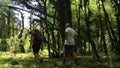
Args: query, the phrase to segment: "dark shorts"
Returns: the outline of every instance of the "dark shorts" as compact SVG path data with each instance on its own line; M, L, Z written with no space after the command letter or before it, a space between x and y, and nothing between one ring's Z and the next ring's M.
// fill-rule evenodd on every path
M75 52L75 45L64 45L64 50L65 54L71 53Z
M40 45L36 44L34 44L32 45L33 53L38 53L40 49Z

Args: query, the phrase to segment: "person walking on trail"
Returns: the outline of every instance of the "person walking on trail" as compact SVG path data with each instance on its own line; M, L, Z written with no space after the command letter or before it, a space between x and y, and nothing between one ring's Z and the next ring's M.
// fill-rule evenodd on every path
M77 56L75 48L75 40L74 40L77 35L77 32L72 28L71 28L69 23L66 23L65 26L66 27L65 30L65 37L64 46L63 59L63 63L65 63L66 59L67 56L71 54L72 54L73 60L74 58L74 63L78 62L77 61Z
M40 46L42 42L42 40L40 32L38 29L35 29L31 34L31 38L30 43L31 41L30 48L32 48L34 56L34 59L35 63L40 63L38 62L42 60L40 59L39 58L39 53L38 55L40 48Z

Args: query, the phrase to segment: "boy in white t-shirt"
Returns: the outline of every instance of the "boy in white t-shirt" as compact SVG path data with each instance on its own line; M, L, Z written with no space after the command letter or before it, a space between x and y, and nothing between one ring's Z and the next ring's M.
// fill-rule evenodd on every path
M66 60L66 56L67 58L68 54L72 54L73 57L76 64L77 59L77 56L75 50L75 41L74 40L76 35L77 37L77 32L72 28L71 28L69 23L66 23L65 28L66 26L65 33L65 38L64 47L63 60L63 64Z

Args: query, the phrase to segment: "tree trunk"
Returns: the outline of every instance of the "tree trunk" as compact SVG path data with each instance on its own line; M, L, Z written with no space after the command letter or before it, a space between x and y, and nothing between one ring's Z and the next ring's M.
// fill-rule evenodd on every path
M108 55L106 41L105 43L105 38L104 34L105 36L103 28L103 23L101 19L101 13L100 9L101 11L100 5L100 1L98 1L98 7L99 17L99 21L100 25L98 26L100 26L99 37L99 44L100 50L104 51L106 55Z
M50 33L48 28L49 28L47 24L46 23L46 27L47 39L48 49L49 57L51 57L50 46L51 45L50 42ZM47 14L46 1L47 0L44 0L44 9L46 14ZM45 22L47 21L47 16L46 15L44 16L46 21Z
M20 38L19 48L21 53L25 53L24 43Z
M116 54L119 54L120 56L120 49L119 51L120 48L118 44L117 46L118 41L114 31L112 27L111 22L110 23L109 17L104 6L103 0L102 2L101 0L102 4L102 7L104 12L106 25L108 30L109 35L111 40L111 42L113 45L112 46L114 47Z
M52 4L54 5L56 10L58 14L60 25L60 30L62 38L62 43L64 43L64 33L65 27L65 23L69 23L72 24L72 20L71 7L71 1L69 0L57 0L56 4Z
M25 53L25 50L24 45L22 40L21 40L24 29L24 17L22 11L21 13L20 11L22 20L21 25L21 29L18 35L18 39L20 39L19 48L20 46L20 51L21 53Z
M118 52L119 57L120 55L120 3L119 5L120 1L120 0L119 1L115 0L111 0L111 1L114 6L113 8L115 9L116 20L117 24L117 31L118 39L116 49Z
M98 61L101 62L100 58L97 52L95 43L94 42L91 37L90 28L90 21L89 20L90 16L89 12L90 10L88 6L90 4L87 2L90 2L85 0L84 3L85 15L85 19L87 30L87 35L89 42L91 45L94 52L94 54ZM88 12L87 14L87 10L88 8Z

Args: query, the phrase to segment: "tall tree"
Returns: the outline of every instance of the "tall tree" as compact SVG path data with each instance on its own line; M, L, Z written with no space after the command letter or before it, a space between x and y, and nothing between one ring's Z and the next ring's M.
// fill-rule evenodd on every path
M87 35L89 42L91 45L94 52L95 57L97 58L99 62L101 62L99 54L97 53L96 46L94 42L91 37L90 28L90 21L91 11L89 7L89 0L84 0L84 4L85 14L85 19L87 32Z
M64 42L64 33L65 27L65 23L69 22L71 25L72 23L71 19L72 20L71 7L71 0L56 0L58 1L54 0L50 0L50 1L54 6L58 14L59 19L58 17L60 25L60 29L62 37L62 42Z
M120 49L119 51L120 47L120 7L119 9L120 5L120 1L118 0L110 0L113 5L114 10L115 8L115 13L117 26L117 34L118 38L116 46L114 46L116 50L118 55L120 56Z
M103 26L104 24L102 20L101 7L100 3L101 1L99 1L101 0L97 1L98 6L97 4L98 9L98 13L99 17L98 15L99 19L99 28L100 26L99 31L99 37L98 42L99 40L98 44L99 42L99 47L100 51L104 51L106 55L108 55L106 42L105 37L104 29Z

